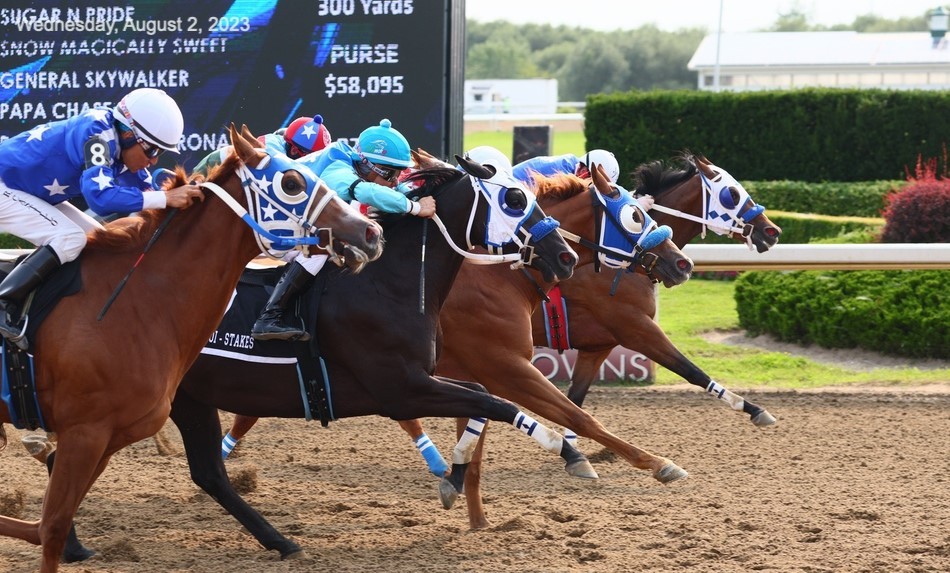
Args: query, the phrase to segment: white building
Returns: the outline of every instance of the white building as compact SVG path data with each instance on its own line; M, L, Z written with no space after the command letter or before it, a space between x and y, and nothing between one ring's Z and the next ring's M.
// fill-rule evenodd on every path
M715 91L715 76L718 62L719 90L746 91L808 87L903 89L950 89L950 51L945 40L933 40L929 32L891 33L860 33L852 31L831 32L760 32L711 34L706 36L688 63L688 69L698 72L698 86L700 90Z
M464 87L464 114L553 114L557 112L558 94L558 84L556 79L482 79L480 80L466 80Z

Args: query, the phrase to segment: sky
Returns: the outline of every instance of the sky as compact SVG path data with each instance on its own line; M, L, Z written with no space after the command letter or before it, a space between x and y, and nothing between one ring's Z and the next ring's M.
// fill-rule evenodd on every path
M577 26L600 30L635 29L647 24L653 24L663 31L674 31L684 28L705 28L709 32L715 32L719 27L720 8L722 4L722 32L756 31L770 27L782 13L797 11L806 14L809 23L829 26L837 24L851 24L857 16L873 14L889 19L920 16L939 6L948 6L940 0L661 0L465 0L466 18L486 22L500 19L519 24L530 23Z

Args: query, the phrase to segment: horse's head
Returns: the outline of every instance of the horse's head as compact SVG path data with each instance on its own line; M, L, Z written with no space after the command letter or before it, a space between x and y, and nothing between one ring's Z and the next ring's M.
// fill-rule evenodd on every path
M714 165L702 155L693 155L692 159L701 176L704 192L704 217L707 227L714 232L721 235L727 234L736 240L747 244L751 248L755 247L760 253L768 250L777 243L782 230L765 215L765 207L757 204L739 182L723 169Z
M693 262L672 242L672 230L666 226L659 226L628 190L616 184L612 184L603 166L595 165L591 172L592 181L599 200L604 209L603 221L601 225L600 244L609 251L599 253L600 261L608 266L625 268L630 264L635 264L634 271L648 276L655 282L663 282L664 286L670 287L683 283L691 277Z
M292 160L283 153L268 153L245 125L238 131L232 123L229 131L234 152L241 162L236 171L244 190L247 208L244 218L254 229L257 242L262 252L275 257L294 249L316 249L326 251L336 264L345 265L358 272L365 264L378 258L382 251L382 231L378 224L369 220L330 189L305 165Z
M410 179L423 183L416 194L430 193L437 199L437 213L434 219L454 250L476 264L510 262L513 268L530 266L539 270L547 282L570 277L577 260L576 254L554 230L559 224L544 213L536 203L535 197L508 173L498 172L493 168L457 155L458 167L441 166L417 172ZM450 188L467 187L475 194L464 198L464 192L453 193L450 198L445 191ZM443 219L463 222L456 231L449 231L447 225L442 223ZM490 251L487 255L470 252L478 245ZM456 245L464 240L466 249Z

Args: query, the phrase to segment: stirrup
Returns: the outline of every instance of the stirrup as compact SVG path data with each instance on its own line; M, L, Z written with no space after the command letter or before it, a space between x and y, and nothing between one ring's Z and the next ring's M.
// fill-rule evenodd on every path
M11 325L8 321L6 316L0 322L0 334L10 342L22 350L28 350L29 345L26 334L29 319L28 315L23 317L22 322L22 329L17 330L17 326Z

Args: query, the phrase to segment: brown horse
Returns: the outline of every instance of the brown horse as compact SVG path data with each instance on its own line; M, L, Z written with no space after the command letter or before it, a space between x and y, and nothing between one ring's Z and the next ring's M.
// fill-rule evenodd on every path
M0 516L0 534L42 545L41 573L56 572L76 509L115 452L126 446L156 433L166 422L178 384L222 318L229 299L247 263L260 252L259 237L234 214L233 209L253 210L249 197L254 193L271 202L279 191L285 198L310 191L314 196L308 216L317 215L314 224L331 230L334 244L346 244L355 271L381 254L381 229L358 213L314 177L254 146L231 125L230 134L235 153L209 176L210 189L219 194L176 215L100 322L96 317L103 304L139 257L159 223L163 211L147 211L138 216L117 220L91 235L81 259L82 286L78 293L60 302L37 331L34 358L37 395L47 430L56 432L59 444L57 458L45 494L41 520L30 522ZM271 179L282 172L280 190L258 185L257 172ZM12 421L6 406L0 403L0 422ZM186 174L179 169L173 186L184 183ZM0 425L0 438L5 445L6 437Z
M446 303L441 317L444 349L437 368L439 374L451 377L460 376L480 382L492 393L506 398L557 424L577 429L579 434L593 439L621 456L636 468L650 470L655 479L665 483L684 478L688 474L669 460L629 444L608 431L592 416L574 404L532 365L531 315L553 283L537 285L520 277L502 274L493 269L465 266ZM579 261L576 269L592 267L597 254L587 246L596 243L594 219L586 191L587 183L572 176L561 175L548 178L537 178L536 189L539 205L561 222L561 227L586 239L577 246ZM487 526L479 492L480 452L484 433L482 429L477 448L471 440L455 447L452 473L439 485L443 504L450 508L461 488L463 475L471 527L478 528ZM693 263L668 241L654 252L659 259L652 270L668 287L683 282L690 276ZM594 185L605 194L616 193L599 167L592 172ZM480 422L459 420L459 436L477 435ZM471 308L506 308L506 313L482 312L474 321ZM411 433L418 430L407 424L404 429ZM605 297L599 304L609 305L610 301Z
M614 286L611 274L595 274L590 267L578 267L572 279L559 284L561 295L567 302L569 322L568 330L571 346L579 351L567 396L580 407L591 385L597 379L601 365L616 345L639 351L655 362L681 376L735 410L745 412L756 426L762 427L774 424L775 418L764 409L724 388L680 352L654 319L656 314L656 291L644 277L631 276L621 281L613 296L607 296ZM655 205L651 213L658 222L671 226L675 243L681 248L705 231L707 227L764 252L777 244L782 230L770 220L739 183L726 171L712 164L704 156L685 153L679 158L684 168L668 166L658 161L639 166L634 173L638 194L655 196ZM533 335L536 346L547 346L543 313L537 311L533 319Z

